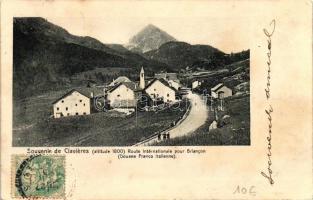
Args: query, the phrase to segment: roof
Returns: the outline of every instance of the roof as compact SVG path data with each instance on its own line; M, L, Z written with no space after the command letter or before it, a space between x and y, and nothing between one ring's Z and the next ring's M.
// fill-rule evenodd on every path
M132 82L123 82L125 83L121 83L130 89L134 91L137 90L138 87L136 83Z
M122 85L124 85L128 88L134 91L137 90L138 87L137 87L136 83L132 82L124 82L117 84L117 85L106 88L109 89L106 91L111 92L113 91Z
M88 98L92 98L91 93L93 93L93 97L95 96L104 95L103 86L102 88L100 87L90 87L92 88L84 87L80 87L82 88L77 88L71 89L71 90L67 92L59 98L57 99L53 102L51 103L53 104L57 103L60 100L66 97L71 94L75 91L79 93Z
M222 83L220 83L218 84L212 88L211 87L211 91L216 91L223 87L223 86L227 87Z
M125 76L121 76L119 77L110 83L110 85L113 85L111 86L124 82L131 82L131 80Z
M155 74L155 75L154 77L158 79L162 79L160 78L171 80L178 80L177 75L177 73L158 73L160 74Z
M104 86L101 87L82 87L77 89L80 93L84 94L84 95L89 97L92 98L91 93L93 93L94 98L95 96L104 95Z
M174 88L175 87L170 86L168 82L164 79L163 78L159 79L156 78L152 80L144 89L145 90L151 86L152 84L158 80L159 81L164 85L168 87L176 92L178 91Z
M76 89L73 89L63 95L59 98L57 99L53 102L51 103L53 104L57 103L59 101L64 98L68 96L74 92L75 92L75 91L88 98L90 98L90 97L82 93Z
M178 80L168 80L168 82L174 82L180 84L180 81Z

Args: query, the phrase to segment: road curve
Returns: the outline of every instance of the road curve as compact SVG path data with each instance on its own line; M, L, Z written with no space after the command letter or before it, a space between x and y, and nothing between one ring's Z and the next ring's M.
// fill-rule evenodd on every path
M192 93L189 93L187 97L190 101L191 103L191 107L188 115L180 124L166 132L170 134L170 139L174 138L179 137L186 135L187 135L193 132L205 123L208 118L208 115L206 103L203 101L200 95ZM150 145L156 142L158 142L158 137L154 137L142 143L135 145L136 146L143 146Z

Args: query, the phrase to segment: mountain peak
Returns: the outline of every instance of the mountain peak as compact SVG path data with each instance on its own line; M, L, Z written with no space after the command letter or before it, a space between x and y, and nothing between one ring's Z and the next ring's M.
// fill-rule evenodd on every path
M158 49L161 45L170 41L176 41L176 39L167 33L156 26L152 24L149 24L146 26L129 40L129 44L127 46L128 49L139 52L143 53L151 50Z
M142 30L152 29L159 30L160 30L158 27L152 24L149 24L145 26Z

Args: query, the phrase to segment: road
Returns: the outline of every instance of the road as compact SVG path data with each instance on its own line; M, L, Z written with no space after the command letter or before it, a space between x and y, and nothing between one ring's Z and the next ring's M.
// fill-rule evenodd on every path
M191 106L190 111L187 117L179 124L175 127L165 132L170 133L170 139L174 138L179 137L190 134L191 133L197 129L205 123L208 117L208 113L206 104L205 103L202 99L200 95L189 93L187 97L190 101L191 102ZM149 140L134 146L142 146L149 145L155 142L158 142L158 138L154 137Z

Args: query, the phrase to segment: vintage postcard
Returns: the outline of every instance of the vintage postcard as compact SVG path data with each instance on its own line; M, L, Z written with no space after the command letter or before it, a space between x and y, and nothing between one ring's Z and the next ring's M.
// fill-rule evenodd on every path
M91 37L83 37L71 34L64 28L58 25L57 19L48 19L40 17L13 17L13 146L125 146L156 145L169 146L228 145L250 145L250 52L245 45L228 50L229 54L207 44L190 44L185 41L180 41L155 25L149 24L131 35L128 44L117 44L112 41L108 44ZM164 18L157 23L167 24ZM197 39L197 35L192 35L190 39ZM134 29L128 21L129 29ZM176 30L169 29L175 34Z
M312 171L312 1L174 1L45 1L1 1L1 195L1 199L225 199L313 199Z

